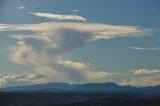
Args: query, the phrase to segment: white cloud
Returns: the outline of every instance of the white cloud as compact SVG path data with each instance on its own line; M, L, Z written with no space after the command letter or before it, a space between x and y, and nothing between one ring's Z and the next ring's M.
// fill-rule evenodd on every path
M59 14L47 13L38 13L30 12L31 14L36 16L41 17L52 19L61 20L73 20L82 21L86 21L87 19L81 16L75 15L63 15Z
M89 66L87 64L83 63L65 60L59 60L58 62L60 66L61 67L58 67L60 71L60 68L70 74L70 72L71 74L72 72L71 77L75 77L73 75L79 79L77 80L83 80L91 82L93 81L93 82L98 79L101 79L109 77L113 75L116 75L120 73L111 73L103 71L98 71L90 70ZM62 69L63 66L65 69Z
M141 50L154 51L160 51L160 47L154 48L148 48L136 47L129 47L130 49L137 50Z
M71 11L75 12L78 12L80 10L75 10L77 9Z
M25 7L21 6L17 8L20 10L22 10L27 8Z
M65 66L74 68L75 69L86 69L88 66L86 64L78 62L68 61L69 60L66 61L62 60L58 60L58 63Z
M158 75L156 76L146 76L140 77L136 78L138 77L134 78L131 78L123 80L122 80L120 84L123 85L129 85L141 87L144 86L151 86L160 85L160 76Z
M139 69L137 70L131 70L132 73L136 75L140 75L149 74L153 74L160 73L160 70L158 69L150 69L152 70L146 69Z
M158 69L136 69L138 70L133 70L129 71L132 73L129 73L123 76L123 77L120 82L121 85L129 85L141 87L144 86L151 86L160 85L160 70ZM131 77L128 77L129 76Z
M66 59L65 56L73 50L86 44L92 42L96 40L105 39L110 39L118 37L135 37L144 36L144 33L148 30L144 29L140 29L136 27L130 26L117 26L95 23L53 23L48 23L30 24L16 25L4 24L0 24L0 30L3 31L29 31L33 33L30 35L15 35L10 36L10 37L18 40L16 45L12 48L10 55L11 55L12 61L19 64L26 65L33 68L37 73L39 73L47 75L48 77L41 79L40 83L41 82L62 81L76 83L79 82L83 83L84 82L94 82L99 81L103 79L103 80L107 81L107 79L114 75L120 74L118 73L111 73L104 71L94 70L90 69L88 65L85 63L73 61L69 59Z
M106 39L111 39L111 38L127 36L130 37L137 37L146 36L147 32L148 34L149 29L141 29L136 27L130 26L119 26L109 25L97 23L73 23L55 22L49 22L49 23L31 24L22 24L18 25L6 24L0 24L0 31L18 31L23 30L32 31L38 33L42 35L49 34L53 36L57 36L54 34L59 34L66 30L75 31L75 33L78 32L80 32L88 34L86 37L89 37L88 38L88 40ZM85 37L82 34L81 37ZM67 36L66 34L65 36Z
M0 74L0 86L11 86L24 85L25 84L26 85L40 82L37 80L39 80L46 77L45 75L41 74L26 73L24 74L15 75L13 74Z

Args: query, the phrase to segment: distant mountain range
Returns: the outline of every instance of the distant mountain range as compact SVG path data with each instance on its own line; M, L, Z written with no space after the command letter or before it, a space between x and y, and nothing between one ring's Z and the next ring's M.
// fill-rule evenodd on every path
M108 82L106 83L96 83L78 84L60 83L49 83L33 85L25 86L10 87L6 88L0 88L1 93L2 92L6 92L21 91L33 91L50 92L73 92L90 93L134 93L143 94L156 95L160 95L160 85L154 86L139 87L127 86L121 86L116 84L112 82Z

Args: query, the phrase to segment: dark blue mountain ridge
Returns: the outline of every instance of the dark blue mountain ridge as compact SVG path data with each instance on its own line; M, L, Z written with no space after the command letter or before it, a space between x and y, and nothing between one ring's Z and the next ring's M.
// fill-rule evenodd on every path
M44 90L48 90L46 89L50 90L48 89L52 90L50 89L57 90L61 90L59 91L66 90L70 90L74 89L77 85L78 84L73 84L58 82L54 82L50 83L38 84L34 85L20 86L10 87L4 88L0 88L0 91L33 91Z
M0 91L5 91L9 92L18 91L34 91L51 92L73 92L96 93L138 93L145 94L156 95L160 95L160 85L154 86L139 87L129 86L130 85L125 86L121 86L112 82L100 83L95 83L79 84L74 84L64 83L52 82L54 83L49 83L33 85L23 86L12 87L4 88L0 88Z

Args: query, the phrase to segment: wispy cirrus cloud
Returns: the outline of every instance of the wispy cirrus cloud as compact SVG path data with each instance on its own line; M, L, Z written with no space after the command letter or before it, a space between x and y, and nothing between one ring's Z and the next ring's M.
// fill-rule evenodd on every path
M153 48L149 48L137 47L128 47L131 49L135 50L139 50L152 51L160 51L160 47Z
M71 20L82 21L86 21L87 19L81 16L75 15L64 15L58 14L48 13L44 13L38 12L40 13L31 12L29 13L35 16L42 17L50 19L61 20Z

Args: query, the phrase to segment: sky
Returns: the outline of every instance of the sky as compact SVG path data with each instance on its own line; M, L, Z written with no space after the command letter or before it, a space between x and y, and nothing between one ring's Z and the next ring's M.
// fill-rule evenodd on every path
M1 0L0 3L0 87L5 87L34 84L54 82L83 83L95 83L114 82L121 85L144 86L152 86L160 84L160 5L160 0L79 0Z

